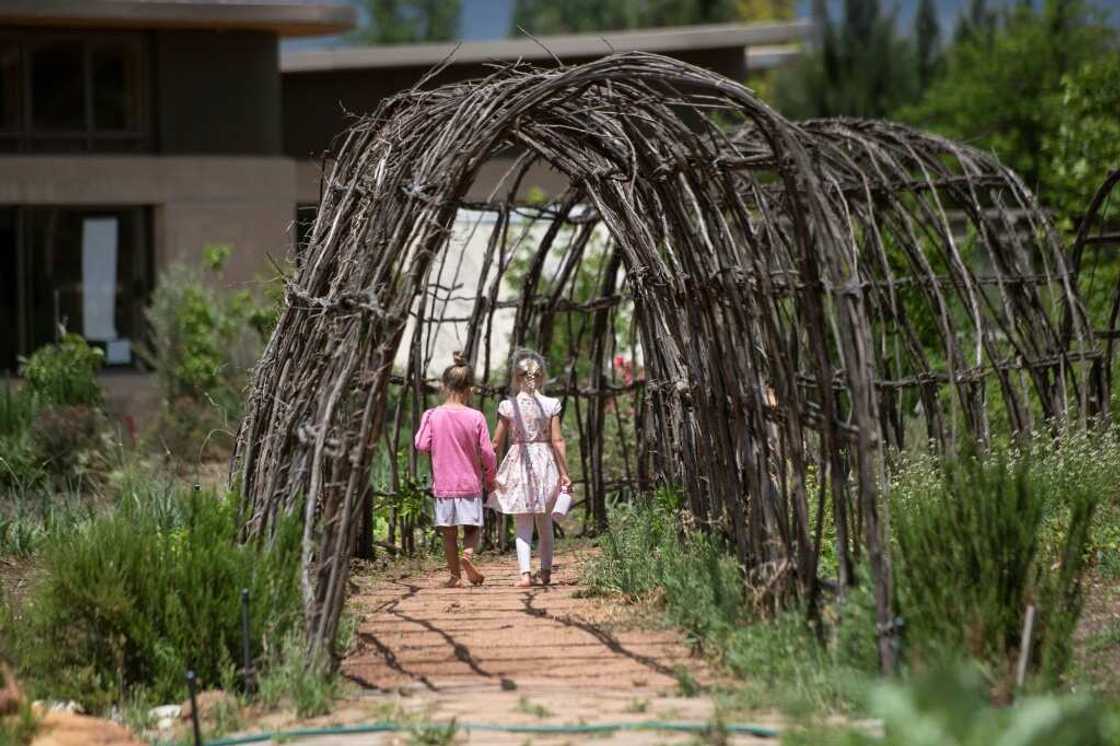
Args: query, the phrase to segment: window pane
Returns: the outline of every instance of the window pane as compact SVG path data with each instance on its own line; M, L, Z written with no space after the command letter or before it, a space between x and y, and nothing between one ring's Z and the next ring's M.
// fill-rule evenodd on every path
M44 43L33 47L30 54L31 76L31 106L34 130L86 130L85 103L85 78L83 66L83 47L80 41L63 40Z
M0 41L0 130L14 131L22 129L21 117L22 69L20 47L13 41Z
M142 93L140 47L126 42L98 44L91 52L92 68L94 124L95 130L126 130L135 131L141 128L141 110Z
M28 207L30 229L31 297L32 349L52 341L59 324L106 350L109 364L131 362L132 348L142 332L142 308L146 301L149 258L143 223L145 214L141 209L92 209Z

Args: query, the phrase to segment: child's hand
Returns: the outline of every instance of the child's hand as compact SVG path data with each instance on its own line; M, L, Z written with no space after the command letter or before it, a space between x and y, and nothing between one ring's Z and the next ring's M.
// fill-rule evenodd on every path
M563 475L560 479L560 485L562 488L570 490L572 485L572 481L568 475Z

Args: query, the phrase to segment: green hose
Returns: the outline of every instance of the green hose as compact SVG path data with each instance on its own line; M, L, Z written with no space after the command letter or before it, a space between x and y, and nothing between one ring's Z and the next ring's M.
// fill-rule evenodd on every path
M752 724L727 724L715 726L708 724L646 720L648 721L589 724L520 724L504 725L484 723L456 722L455 727L464 731L490 731L525 734L603 734L622 730L631 731L666 731L692 733L702 733L716 727L730 734L740 734L766 738L776 738L781 734L774 729ZM369 724L298 729L280 732L252 734L218 739L206 742L206 746L239 746L243 744L259 743L277 739L288 740L321 736L378 733L417 729L433 729L451 726L435 724L419 726L387 721L382 721Z

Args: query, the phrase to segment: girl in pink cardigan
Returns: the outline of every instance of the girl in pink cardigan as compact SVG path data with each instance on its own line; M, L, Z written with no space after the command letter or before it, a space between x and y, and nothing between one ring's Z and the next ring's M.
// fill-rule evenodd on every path
M431 454L435 505L435 525L441 529L450 577L446 585L451 588L461 585L460 567L473 585L480 585L485 579L472 562L483 522L483 486L492 489L496 470L496 457L491 443L486 419L482 413L468 406L474 382L473 372L460 352L454 352L454 363L446 368L442 376L445 398L444 405L424 411L415 440L416 449ZM464 550L460 559L458 547L458 528L461 524L464 530Z

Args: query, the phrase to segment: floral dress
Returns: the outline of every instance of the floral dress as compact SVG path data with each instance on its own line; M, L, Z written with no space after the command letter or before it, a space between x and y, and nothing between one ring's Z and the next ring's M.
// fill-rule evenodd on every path
M510 432L510 447L497 473L494 490L490 494L488 507L506 514L531 513L548 513L554 504L560 488L560 473L551 441L551 419L561 413L561 404L558 399L521 391L515 398L502 401L498 409L499 415L507 420Z

